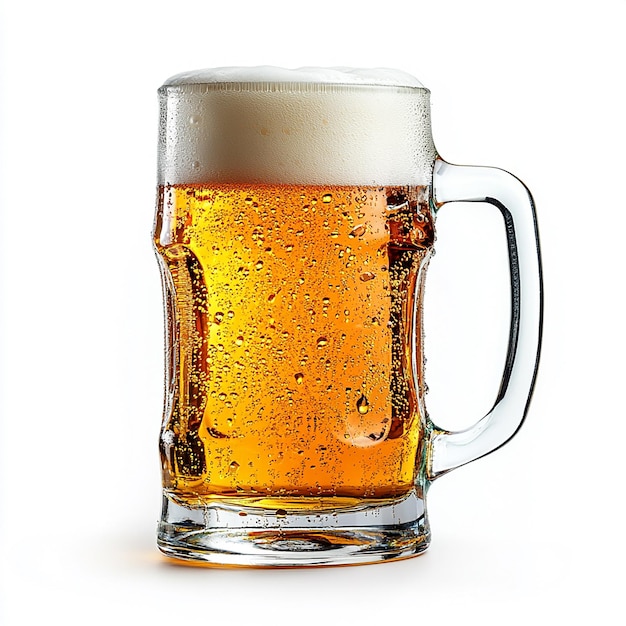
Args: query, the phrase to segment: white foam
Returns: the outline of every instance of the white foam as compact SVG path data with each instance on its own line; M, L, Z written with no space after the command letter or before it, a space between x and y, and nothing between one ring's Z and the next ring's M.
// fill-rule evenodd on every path
M401 71L382 69L304 68L293 70L270 67L252 68L217 68L183 73L170 78L159 91L161 104L159 155L159 184L212 183L256 183L372 185L430 184L435 150L431 137L429 92L413 77Z
M256 67L230 67L210 68L185 72L172 76L164 83L163 87L196 84L237 83L305 83L345 85L353 84L421 88L425 87L413 76L403 71L387 68L359 68L337 67L326 68L318 67L303 67L296 69L290 69L271 66L258 66Z

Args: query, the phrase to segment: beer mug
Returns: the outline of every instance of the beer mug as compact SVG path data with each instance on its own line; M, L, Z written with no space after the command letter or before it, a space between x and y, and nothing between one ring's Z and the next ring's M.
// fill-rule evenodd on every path
M502 170L451 165L438 156L431 135L429 92L412 76L393 70L303 68L295 71L264 67L203 70L176 75L161 86L157 209L153 236L163 282L166 326L165 403L160 439L163 485L163 509L158 531L158 547L169 557L215 564L255 566L304 566L367 563L408 557L424 551L431 540L424 495L434 479L501 446L515 434L527 411L538 362L542 305L539 248L532 197L520 181ZM475 201L493 204L503 215L510 262L512 309L508 350L501 386L492 410L467 431L451 433L434 425L425 408L422 307L426 270L435 239L435 216L450 201Z

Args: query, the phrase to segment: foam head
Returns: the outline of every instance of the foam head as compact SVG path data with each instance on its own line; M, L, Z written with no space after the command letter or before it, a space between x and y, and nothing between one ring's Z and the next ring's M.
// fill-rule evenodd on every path
M293 70L270 67L218 68L183 73L170 78L159 90L161 112L160 123L158 176L160 184L233 183L368 185L422 185L430 183L435 150L431 134L429 92L413 77L400 71L384 69L304 68Z

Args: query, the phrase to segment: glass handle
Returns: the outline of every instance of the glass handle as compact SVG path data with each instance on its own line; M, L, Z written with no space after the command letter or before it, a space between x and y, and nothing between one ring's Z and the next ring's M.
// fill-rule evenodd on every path
M540 251L534 203L530 192L520 180L507 172L493 168L453 165L437 158L434 169L433 184L434 203L437 208L448 202L463 201L488 203L498 208L504 219L509 257L512 307L508 348L502 380L493 408L471 428L457 432L449 432L433 426L430 435L427 471L428 479L432 480L455 468L488 454L508 442L519 429L526 415L535 382L541 344L543 299Z

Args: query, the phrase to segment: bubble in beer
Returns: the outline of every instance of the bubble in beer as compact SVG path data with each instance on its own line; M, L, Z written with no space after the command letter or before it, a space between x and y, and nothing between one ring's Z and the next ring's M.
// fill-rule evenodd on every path
M332 195L330 194L324 194L322 197L322 202L327 204L331 202L332 200Z
M357 404L356 402L358 412L363 415L367 414L369 410L369 403L367 398L363 395L361 395L361 397L357 400Z

